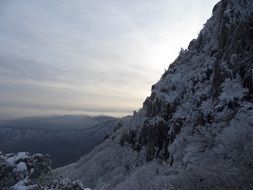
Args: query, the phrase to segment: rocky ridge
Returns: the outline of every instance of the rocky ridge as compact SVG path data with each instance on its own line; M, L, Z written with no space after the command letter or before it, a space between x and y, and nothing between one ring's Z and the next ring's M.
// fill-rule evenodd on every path
M253 188L253 78L253 0L222 0L213 8L213 14L199 34L198 38L191 41L187 49L181 51L177 59L169 67L158 82L152 86L152 93L145 101L142 108L131 117L125 118L115 126L115 130L103 144L99 146L88 155L81 158L78 162L56 170L55 173L74 179L81 179L84 184L95 189L126 189L130 190L147 189L153 190L168 189L213 189L240 189L249 190Z

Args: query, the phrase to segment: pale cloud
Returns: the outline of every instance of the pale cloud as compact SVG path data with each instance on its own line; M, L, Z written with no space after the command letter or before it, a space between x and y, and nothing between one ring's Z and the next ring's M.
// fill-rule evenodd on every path
M25 116L33 114L72 113L98 113L117 115L130 113L135 109L140 108L145 98L150 93L150 88L160 77L163 72L177 56L181 47L187 48L189 41L196 36L207 18L211 16L211 10L217 0L206 1L198 0L184 0L176 2L172 0L148 0L144 1L134 0L60 0L43 0L39 1L29 0L1 0L0 5L0 89L0 118Z

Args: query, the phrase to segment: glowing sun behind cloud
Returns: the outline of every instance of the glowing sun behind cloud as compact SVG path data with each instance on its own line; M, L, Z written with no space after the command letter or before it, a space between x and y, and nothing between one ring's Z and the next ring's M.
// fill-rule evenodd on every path
M30 0L17 0L7 1L0 1L0 38L1 42L0 49L1 66L0 71L0 118L7 118L34 115L67 114L107 114L121 116L128 114L141 107L145 97L149 95L151 85L156 82L164 71L177 56L181 47L186 48L190 40L196 36L207 18L211 15L211 9L217 1L185 0L178 2L170 0L146 1L128 0L130 1L106 0L97 1L85 0L62 1L50 0L36 1Z

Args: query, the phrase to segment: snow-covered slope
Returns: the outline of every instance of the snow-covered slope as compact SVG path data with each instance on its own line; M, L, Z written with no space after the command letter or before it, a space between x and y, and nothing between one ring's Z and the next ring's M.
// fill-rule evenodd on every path
M57 169L55 173L73 179L81 179L85 186L95 189L143 190L180 189L193 190L200 189L241 189L248 190L253 189L253 0L223 0L214 7L212 16L207 22L197 39L191 41L187 50L182 50L179 56L163 75L158 83L152 86L152 93L145 101L142 109L131 117L125 118L115 126L115 130L106 141L76 163Z

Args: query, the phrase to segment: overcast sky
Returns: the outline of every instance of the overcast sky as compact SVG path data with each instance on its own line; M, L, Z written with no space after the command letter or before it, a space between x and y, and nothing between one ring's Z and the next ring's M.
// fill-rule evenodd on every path
M178 1L172 0L0 0L0 119L37 115L64 114L105 114L121 116L131 113L141 107L145 97L149 95L151 85L157 82L164 71L177 56L181 47L186 48L191 39L196 37L206 20L211 16L212 8L218 0L182 0Z

